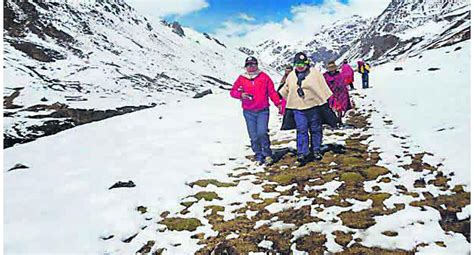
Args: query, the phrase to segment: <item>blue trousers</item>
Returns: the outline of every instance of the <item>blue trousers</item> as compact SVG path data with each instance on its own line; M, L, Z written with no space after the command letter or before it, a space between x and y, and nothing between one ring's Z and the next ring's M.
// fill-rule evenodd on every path
M257 112L253 111L244 110L243 113L246 122L247 128L251 143L251 147L255 155L256 161L262 161L265 157L273 155L270 148L270 142L268 132L269 113L269 109L267 108Z
M320 150L322 141L322 119L317 108L318 107L314 107L306 110L294 110L294 118L296 123L297 135L297 147L298 155L302 155L306 156L310 154L310 140L311 142L313 152L316 152ZM309 133L311 134L311 140L310 138Z
M365 71L362 75L362 87L364 88L368 88L369 86L369 74L366 72Z

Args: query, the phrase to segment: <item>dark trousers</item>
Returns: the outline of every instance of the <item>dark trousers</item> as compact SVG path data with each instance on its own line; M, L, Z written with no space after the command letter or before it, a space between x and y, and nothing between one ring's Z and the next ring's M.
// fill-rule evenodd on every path
M310 140L311 142L313 152L316 152L320 150L322 141L322 119L318 110L316 107L310 109L304 110L294 110L294 118L296 123L297 135L297 148L298 154L306 156L310 154ZM311 140L310 138L309 134L311 134Z
M368 72L364 72L362 75L362 86L364 89L369 87L369 76Z
M268 134L269 110L267 107L266 109L259 111L252 111L244 110L243 113L246 122L247 128L251 143L251 148L255 154L255 158L257 161L261 161L267 156L271 156L270 142Z

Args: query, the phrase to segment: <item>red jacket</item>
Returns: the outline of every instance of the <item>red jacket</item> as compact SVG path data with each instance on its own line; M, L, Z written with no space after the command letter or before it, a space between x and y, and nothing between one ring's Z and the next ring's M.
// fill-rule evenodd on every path
M275 105L276 106L280 105L280 99L279 94L275 91L274 84L270 77L266 74L264 72L260 72L254 79L250 79L244 75L240 75L235 82L230 92L231 97L242 100L242 108L245 110L255 111L259 111L269 107L269 102L268 98L270 98ZM251 99L242 99L242 94L244 92L252 95L254 97Z

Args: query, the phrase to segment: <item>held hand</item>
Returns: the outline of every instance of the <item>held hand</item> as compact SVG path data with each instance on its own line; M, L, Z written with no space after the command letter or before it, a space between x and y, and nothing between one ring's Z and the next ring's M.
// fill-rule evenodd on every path
M283 113L284 108L283 110L283 104L279 104L277 107L280 114L284 114Z

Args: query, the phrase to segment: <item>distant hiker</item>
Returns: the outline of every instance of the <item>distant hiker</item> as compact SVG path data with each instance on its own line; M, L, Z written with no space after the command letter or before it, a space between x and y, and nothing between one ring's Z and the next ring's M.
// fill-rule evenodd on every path
M354 71L350 65L348 64L348 60L346 59L344 59L341 68L341 72L344 77L344 78L346 85L349 85L351 90L353 90L355 89L353 84L354 80Z
M322 126L323 120L322 111L318 108L326 103L332 93L326 82L322 74L316 68L310 68L310 61L304 52L296 53L294 60L295 71L289 74L283 86L278 92L287 100L287 109L293 114L297 132L297 151L298 155L296 165L301 166L305 164L312 158L318 160L322 159L321 147L322 139ZM311 135L312 153L310 150L310 139L309 132Z
M351 109L351 105L346 81L346 77L340 72L337 70L337 66L333 60L327 64L327 72L323 74L326 81L333 94L329 99L329 105L337 114L338 119L338 123L342 126L342 118L347 111Z
M362 76L362 86L364 89L369 87L369 79L370 65L366 63L363 61L358 61L358 71Z
M243 113L251 143L251 147L255 155L255 159L258 163L273 164L272 153L270 146L270 142L268 134L269 110L269 98L281 110L281 102L279 94L275 91L274 84L270 77L265 73L259 70L257 58L250 56L245 59L245 66L246 72L238 77L233 86L230 92L231 97L242 100Z
M287 65L285 68L285 72L280 82L278 90L284 85L288 76L293 70L293 69L292 65Z

